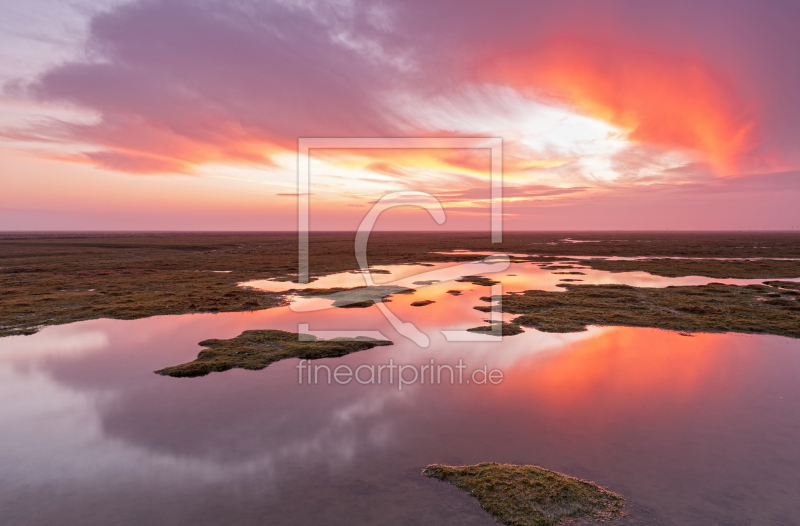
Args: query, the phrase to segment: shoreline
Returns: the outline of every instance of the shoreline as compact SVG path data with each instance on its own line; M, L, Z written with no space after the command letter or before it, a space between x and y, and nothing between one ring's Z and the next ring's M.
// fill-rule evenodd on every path
M244 312L286 305L287 292L267 292L240 287L239 283L261 279L292 280L297 270L297 239L294 233L258 234L232 234L228 233L90 234L68 233L57 236L53 234L29 234L0 237L0 336L33 334L43 327L99 318L127 319L209 312ZM580 265L610 272L646 272L659 276L701 275L719 279L723 277L770 280L800 276L800 261L791 259L745 260L713 260L720 257L766 258L800 258L800 233L608 233L508 233L503 244L491 245L483 234L468 233L428 234L377 233L373 234L369 246L370 265L445 263L456 263L475 260L473 252L483 250L520 254L512 260L554 264L575 264L573 257L581 256ZM315 277L359 269L353 253L353 235L332 233L311 236L310 266ZM633 261L601 259L607 257L649 257ZM579 237L588 238L594 242L574 243ZM692 259L654 259L667 257ZM441 254L447 250L461 253Z

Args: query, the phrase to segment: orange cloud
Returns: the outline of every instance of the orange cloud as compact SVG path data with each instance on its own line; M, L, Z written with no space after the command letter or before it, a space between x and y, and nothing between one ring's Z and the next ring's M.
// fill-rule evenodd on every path
M467 148L457 149L456 148L363 148L341 149L315 149L312 153L313 157L322 159L329 163L340 167L352 169L365 169L378 173L403 178L407 176L409 170L425 170L458 173L467 175L488 177L491 167L490 150L486 148Z
M404 179L409 177L410 172L422 170L485 178L490 176L491 168L490 148L434 148L391 148L315 149L311 156L324 160L330 164L349 169L365 169L376 173ZM574 159L531 159L514 157L506 155L503 159L502 171L504 175L519 175L538 170L562 166L571 163Z
M753 154L760 145L758 126L753 104L742 101L731 84L698 58L689 56L673 56L657 52L605 43L561 39L550 42L532 52L505 54L480 67L480 76L486 80L509 84L516 89L540 97L555 98L590 116L600 119L629 132L629 140L673 149L688 150L700 155L719 172L725 174L740 171L753 162Z

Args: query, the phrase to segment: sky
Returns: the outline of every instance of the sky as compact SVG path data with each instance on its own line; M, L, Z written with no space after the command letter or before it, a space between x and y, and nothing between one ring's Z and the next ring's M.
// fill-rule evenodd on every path
M24 3L1 0L0 5L0 230L296 230L298 197L298 138L430 138L501 138L503 146L503 223L506 230L800 230L800 65L798 61L800 6L795 0L549 1L405 0L401 2L346 0L30 0ZM376 200L391 191L414 190L433 194L444 207L447 220L438 226L424 209L405 207L383 212L378 230L488 230L490 222L489 149L323 148L310 151L310 211L313 230L354 230Z

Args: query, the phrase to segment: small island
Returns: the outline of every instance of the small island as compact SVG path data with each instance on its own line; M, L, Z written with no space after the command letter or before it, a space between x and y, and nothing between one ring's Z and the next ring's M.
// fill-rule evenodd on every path
M429 465L423 470L422 474L454 485L478 500L481 506L499 522L511 526L554 526L575 519L586 518L602 521L610 521L624 516L625 500L622 496L589 482L536 466L483 463L470 466L459 466Z
M248 330L234 338L225 340L215 339L204 340L198 344L208 348L199 353L197 359L191 362L158 370L157 374L175 377L196 377L237 368L252 370L260 370L275 362L285 359L296 358L311 360L325 358L338 357L379 346L393 345L391 341L363 337L356 339L342 339L320 340L313 336L278 330Z
M468 275L455 280L456 282L469 283L479 286L491 286L500 283L499 281L493 280L484 276Z
M498 326L500 329L500 335L505 336L511 336L525 332L520 326L512 323L495 323L493 324L484 326L480 326L467 329L466 331L483 334L494 335Z

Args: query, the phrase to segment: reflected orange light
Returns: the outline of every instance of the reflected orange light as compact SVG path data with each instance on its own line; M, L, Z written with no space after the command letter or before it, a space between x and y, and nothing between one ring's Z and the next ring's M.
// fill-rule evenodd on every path
M734 352L721 346L722 336L712 334L698 334L691 337L681 336L673 332L615 327L606 329L594 336L565 346L556 353L536 358L510 375L505 386L515 391L524 391L536 397L544 402L548 409L560 412L583 407L593 399L600 399L605 403L625 405L680 405L688 402L697 395L700 388L713 386L719 393L744 376L751 361L748 354L737 358L735 370L730 368L731 361L722 359L721 353Z

